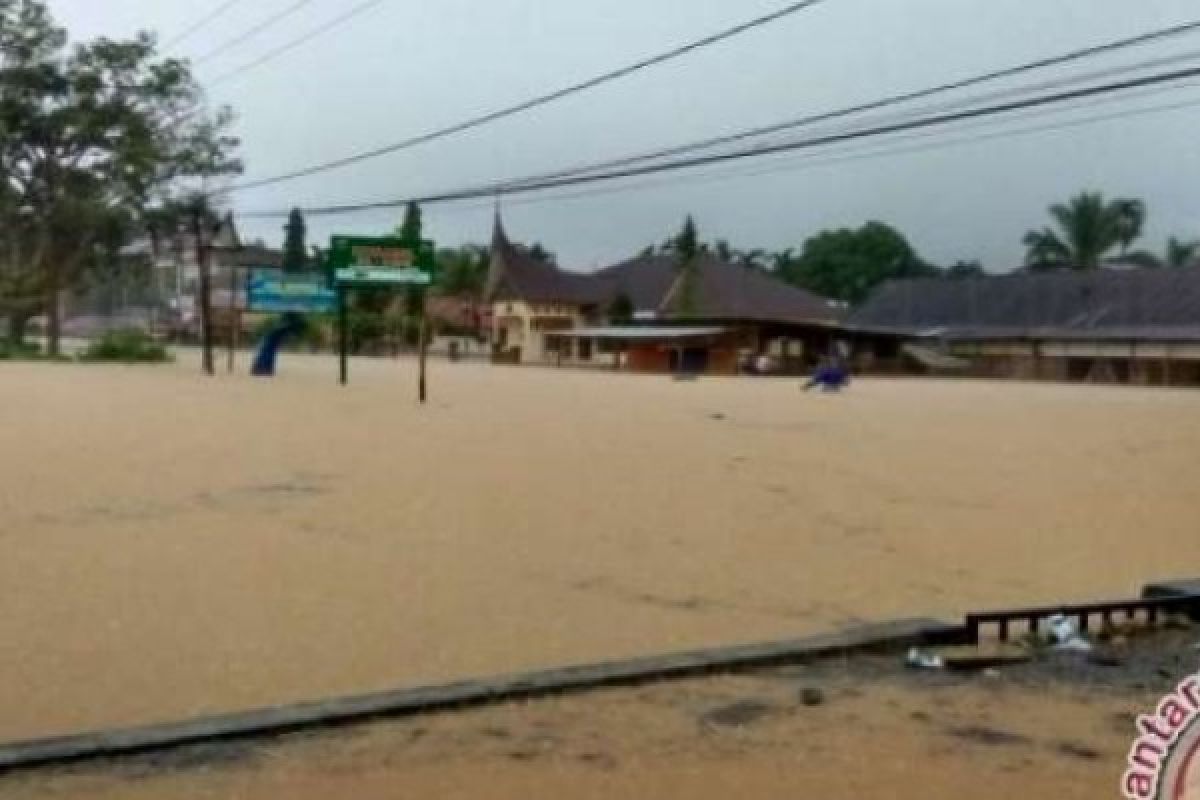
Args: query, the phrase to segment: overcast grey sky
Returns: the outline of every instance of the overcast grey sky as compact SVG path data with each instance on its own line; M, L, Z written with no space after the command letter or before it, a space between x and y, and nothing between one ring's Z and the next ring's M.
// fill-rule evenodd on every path
M338 172L236 195L235 208L250 210L386 199L516 177L697 139L908 91L1200 17L1194 0L831 0L819 7L689 57L512 120ZM850 161L835 158L899 145L857 144L803 159L794 156L642 182L636 191L574 192L505 204L504 213L513 238L543 241L567 268L586 270L620 259L666 237L690 211L707 239L726 238L742 247L796 248L817 231L882 219L903 229L926 258L941 263L977 258L997 272L1019 265L1023 232L1044 223L1046 205L1086 187L1146 199L1151 215L1146 245L1159 250L1168 234L1200 238L1200 106L1030 135L963 143L971 135L1200 98L1200 86L1061 115L981 126L919 139L910 152ZM783 6L786 0L388 0L347 25L233 81L212 88L212 100L236 107L249 179L264 177L405 138L560 87ZM56 17L78 38L156 30L167 40L221 4L217 0L49 0ZM314 0L286 21L195 69L203 82L234 69L352 7L352 0ZM295 0L245 0L172 53L199 58ZM442 245L488 240L492 207L477 202L426 209L427 231ZM311 220L312 234L385 232L396 223L396 212ZM278 243L282 220L245 222L244 233ZM1200 35L1173 46L1148 49L1109 63L1200 48Z

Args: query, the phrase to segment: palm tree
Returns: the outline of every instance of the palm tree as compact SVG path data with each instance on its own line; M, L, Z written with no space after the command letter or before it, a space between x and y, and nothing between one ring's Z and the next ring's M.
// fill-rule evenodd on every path
M1097 269L1113 260L1114 250L1119 257L1127 255L1132 244L1140 238L1146 220L1146 206L1141 200L1123 198L1107 201L1102 193L1084 192L1072 198L1065 204L1056 204L1049 209L1057 227L1029 232L1023 240L1027 250L1027 264L1033 268L1059 268L1066 267L1083 270Z
M1122 256L1127 254L1131 246L1141 235L1145 225L1147 214L1145 202L1139 199L1117 198L1111 205L1112 213L1114 213L1118 239Z

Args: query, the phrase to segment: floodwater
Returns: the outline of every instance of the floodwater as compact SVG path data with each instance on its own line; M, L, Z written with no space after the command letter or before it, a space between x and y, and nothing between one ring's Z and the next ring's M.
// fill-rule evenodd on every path
M895 616L954 615L974 608L1126 596L1147 580L1191 576L1200 560L1196 479L1200 465L1200 395L1189 392L929 381L860 381L843 397L803 395L795 382L714 379L685 384L654 377L433 363L430 407L416 406L414 365L407 361L355 362L351 387L337 387L333 359L285 357L279 379L201 378L190 357L161 369L0 364L0 740L24 739L559 665L802 635Z
M1034 690L1010 685L1001 678L935 679L944 685L920 688L911 681L820 680L821 706L803 705L798 687L807 685L803 675L790 679L769 673L613 691L323 733L287 737L267 743L236 743L104 765L0 778L0 794L12 800L52 797L123 800L406 798L517 800L563 797L583 800L684 798L700 800L799 798L921 800L931 798L1091 800L1118 796L1125 755L1134 735L1133 710L1151 707L1157 698L1055 685Z

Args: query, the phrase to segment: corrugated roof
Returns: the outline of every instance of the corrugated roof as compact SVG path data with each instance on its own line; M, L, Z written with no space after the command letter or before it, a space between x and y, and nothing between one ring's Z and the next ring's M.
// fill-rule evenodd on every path
M1200 339L1200 268L1125 271L1065 271L1042 274L1018 273L1010 275L967 279L922 279L887 283L848 319L847 326L853 329L960 338L1113 338Z

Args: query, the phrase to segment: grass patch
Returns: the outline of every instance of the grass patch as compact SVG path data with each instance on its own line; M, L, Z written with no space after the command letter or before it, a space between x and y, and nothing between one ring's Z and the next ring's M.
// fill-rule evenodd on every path
M91 343L78 357L82 363L113 363L132 364L163 363L173 361L172 356L165 346L155 340L145 332L137 330L118 330L107 333L101 338Z
M43 352L39 345L27 343L20 343L0 340L0 362L9 361L38 362L66 362L72 360L64 356L52 357Z

